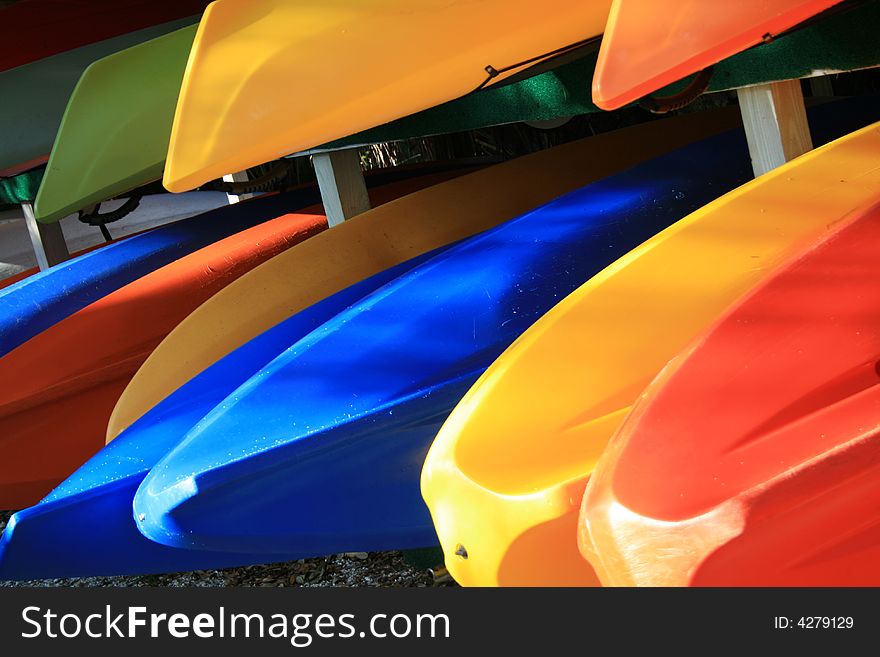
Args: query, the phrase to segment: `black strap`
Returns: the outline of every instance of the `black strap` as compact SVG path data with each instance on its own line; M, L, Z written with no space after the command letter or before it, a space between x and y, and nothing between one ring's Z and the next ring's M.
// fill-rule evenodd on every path
M204 187L213 191L220 191L229 194L239 195L258 192L271 191L282 181L286 178L289 172L288 164L284 161L278 161L274 167L264 174L255 179L242 182L235 182L215 181Z
M487 74L487 77L473 92L479 91L491 83L494 79L502 74L512 70L522 68L570 53L600 42L602 36L595 36L583 40L511 65L498 69L488 64L484 69Z
M664 114L674 110L680 109L690 104L708 88L712 75L713 67L709 67L699 72L686 88L677 94L663 97L647 96L639 101L642 107L655 114Z
M126 200L124 204L115 210L102 214L99 212L101 203L97 204L90 211L84 210L80 210L78 216L79 221L88 225L99 227L104 238L108 242L112 241L112 237L106 226L106 224L118 221L132 212L138 207L142 197L141 195L135 195Z

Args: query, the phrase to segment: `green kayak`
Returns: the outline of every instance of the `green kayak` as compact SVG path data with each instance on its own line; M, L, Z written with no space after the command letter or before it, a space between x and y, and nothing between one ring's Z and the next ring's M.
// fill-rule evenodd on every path
M85 69L93 62L103 57L197 22L198 17L189 17L109 39L27 64L0 73L0 173L0 177L10 176L45 162L50 151L71 92Z
M63 117L35 203L35 214L40 222L52 222L80 209L161 178L170 135L175 105L197 26L190 26L100 59L88 67L76 86Z

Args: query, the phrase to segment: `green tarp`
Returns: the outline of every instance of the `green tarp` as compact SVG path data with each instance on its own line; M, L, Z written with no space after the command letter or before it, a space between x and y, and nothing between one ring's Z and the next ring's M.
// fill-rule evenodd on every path
M17 205L23 202L31 202L35 199L45 170L41 168L10 178L0 179L0 206L7 205Z

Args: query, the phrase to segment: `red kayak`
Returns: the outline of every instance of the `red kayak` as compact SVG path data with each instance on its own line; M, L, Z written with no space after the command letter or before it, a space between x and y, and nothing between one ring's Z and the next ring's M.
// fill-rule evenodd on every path
M752 292L676 359L649 386L603 457L585 493L580 525L580 547L605 584L679 586L880 586L880 204L849 218L828 238L779 270L766 284Z
M593 100L601 109L612 110L621 107L789 29L836 4L842 0L747 0L725 1L693 0L614 0L601 46L593 83Z
M69 50L142 29L202 13L209 0L20 0L0 8L0 72Z

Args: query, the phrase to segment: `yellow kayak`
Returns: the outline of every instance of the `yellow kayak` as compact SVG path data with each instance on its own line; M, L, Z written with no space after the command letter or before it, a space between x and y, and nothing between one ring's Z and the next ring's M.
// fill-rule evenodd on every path
M241 277L200 307L165 338L136 374L118 402L109 423L107 437L109 441L166 396L231 351L300 310L352 284L413 257L495 226L572 190L656 156L736 125L740 116L735 109L652 122L574 142L523 157L436 185L369 211L288 250Z
M456 98L499 81L602 34L612 0L380 0L335 0L331 2L291 2L287 0L223 0L210 4L202 18L189 59L175 115L164 180L165 187L172 192L188 191L210 180L385 123Z
M430 450L422 474L422 493L431 511L451 575L462 585L596 585L597 577L578 552L576 539L578 508L588 478L605 445L645 386L692 338L789 255L831 229L833 224L880 192L880 124L875 124L809 153L711 203L642 245L579 288L523 334L481 377L449 417Z

